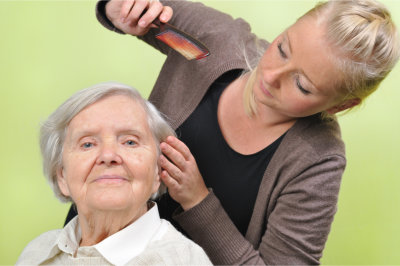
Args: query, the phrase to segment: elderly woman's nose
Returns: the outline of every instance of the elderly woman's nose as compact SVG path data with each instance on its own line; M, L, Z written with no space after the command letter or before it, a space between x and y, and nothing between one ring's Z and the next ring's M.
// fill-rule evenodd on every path
M104 164L109 165L116 164L120 164L122 163L122 159L118 151L118 145L114 143L106 143L101 146L99 155L98 156L97 160L97 164Z

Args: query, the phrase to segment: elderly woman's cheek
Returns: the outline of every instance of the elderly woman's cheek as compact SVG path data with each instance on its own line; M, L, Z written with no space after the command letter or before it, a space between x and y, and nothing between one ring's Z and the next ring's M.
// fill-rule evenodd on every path
M130 170L135 178L142 179L147 183L150 183L148 188L153 191L155 185L159 188L157 184L159 179L158 174L158 161L157 152L151 149L147 148L148 149L138 150L131 158L130 164Z

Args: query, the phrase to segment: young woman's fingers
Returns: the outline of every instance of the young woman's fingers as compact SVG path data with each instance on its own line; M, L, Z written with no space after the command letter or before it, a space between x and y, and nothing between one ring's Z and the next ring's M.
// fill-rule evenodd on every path
M133 6L135 1L133 0L126 0L124 1L123 1L120 12L120 19L122 20L123 24L126 20L132 7Z
M135 0L135 2L131 10L130 11L128 16L126 20L127 23L132 26L136 26L138 21L140 17L143 13L145 9L147 9L149 2L146 0Z
M182 173L180 169L175 165L168 160L164 155L160 155L160 162L161 168L168 172L169 176L172 178L176 180L176 182L180 184L181 182L181 175Z
M181 141L177 138L172 136L168 136L166 140L167 145L168 144L176 150L183 156L185 160L190 160L192 156L192 155L188 147Z
M170 190L175 190L179 189L179 184L175 179L170 176L166 170L163 170L160 175L163 182L168 188Z
M164 6L162 11L159 17L160 21L164 23L166 23L171 19L173 14L173 10L172 8L168 6Z
M139 19L138 24L139 26L144 28L148 26L159 16L163 9L163 5L159 2L157 1L153 1L152 3L151 1L148 9L143 16Z
M172 163L176 165L181 171L185 171L186 161L182 154L172 146L165 142L164 142L160 144L160 147L163 154L170 159Z

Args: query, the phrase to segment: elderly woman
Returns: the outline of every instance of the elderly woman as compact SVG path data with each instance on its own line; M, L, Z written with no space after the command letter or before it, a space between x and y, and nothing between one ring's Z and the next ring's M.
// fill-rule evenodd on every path
M160 219L157 206L148 199L164 190L160 183L158 159L160 152L159 145L168 135L175 135L173 131L152 104L142 98L136 90L121 84L105 83L77 92L57 109L42 126L40 140L45 173L57 197L64 202L73 201L77 208L78 216L69 222L65 228L46 232L27 245L16 264L83 264L98 265L111 264L115 265L138 264L144 265L155 264L210 264L208 257L200 247L177 231L168 221Z

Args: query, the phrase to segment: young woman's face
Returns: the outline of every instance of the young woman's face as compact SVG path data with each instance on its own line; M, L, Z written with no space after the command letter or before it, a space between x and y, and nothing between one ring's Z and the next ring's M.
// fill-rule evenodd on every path
M58 180L60 188L64 195L71 197L76 204L79 211L86 213L96 211L124 211L129 215L137 218L147 211L146 203L152 193L156 192L159 186L157 146L147 122L147 116L143 108L139 103L124 95L115 95L103 99L85 108L72 119L68 127L66 138L63 148L62 167L58 172Z
M284 117L303 117L327 110L340 102L341 98L336 88L337 84L340 80L340 73L330 58L333 54L324 37L325 30L323 24L318 24L316 18L308 16L302 18L275 39L265 52L257 68L256 79L253 90L258 107L265 108L270 108Z

